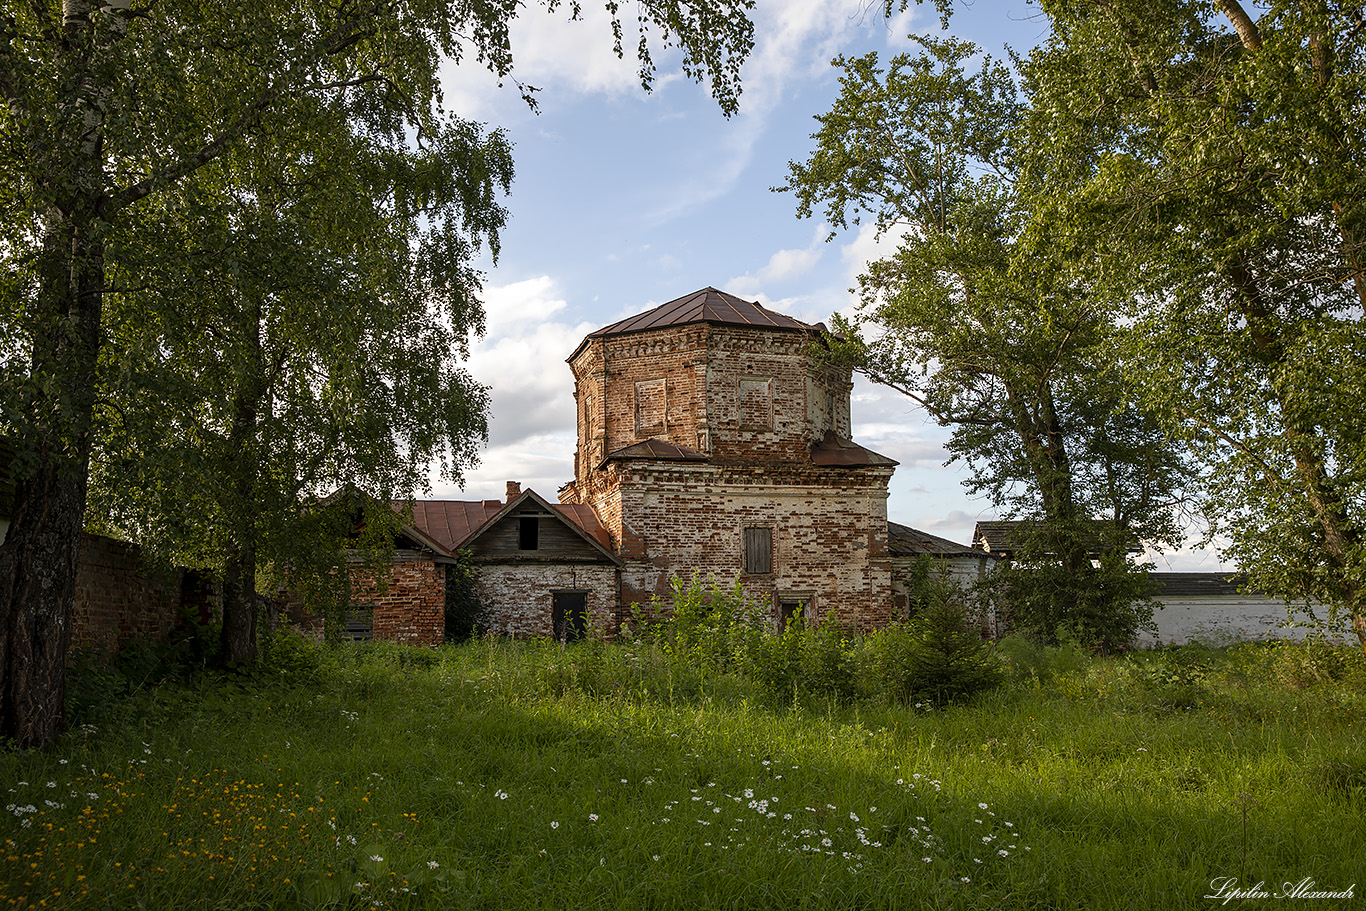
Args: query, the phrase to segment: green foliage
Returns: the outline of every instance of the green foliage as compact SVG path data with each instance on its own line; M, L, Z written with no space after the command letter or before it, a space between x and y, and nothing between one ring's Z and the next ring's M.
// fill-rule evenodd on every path
M968 620L967 596L948 579L927 580L919 613L907 624L896 624L867 634L854 634L831 611L814 624L796 616L780 631L763 607L749 600L738 580L730 589L704 588L696 575L688 582L674 578L671 601L652 599L648 610L638 610L638 635L628 640L626 661L636 681L630 684L617 672L611 686L639 691L644 688L640 676L657 660L656 673L666 673L670 693L689 696L725 688L745 693L745 682L756 686L766 701L777 704L803 703L809 700L854 701L864 697L901 703L918 699L934 702L965 701L1000 684L1001 676L990 646ZM577 651L570 662L555 664L561 688L567 672L577 679L596 680L614 660L611 653Z
M794 193L802 217L819 210L837 228L869 219L898 245L895 254L870 264L859 280L859 311L829 339L834 356L912 398L952 431L948 451L971 466L970 492L986 495L1001 512L1034 522L1042 530L1038 546L1018 559L1059 567L1034 584L1047 600L1022 594L1021 614L1055 640L1060 624L1109 648L1130 636L1144 609L1125 600L1135 589L1121 564L1133 542L1169 547L1181 539L1180 492L1191 479L1184 454L1156 422L1133 406L1126 381L1112 361L1118 328L1111 303L1074 278L1052 239L1055 216L1021 146L1028 110L1008 69L960 40L916 37L921 50L880 63L876 55L834 61L842 69L841 92L830 111L817 117L816 148L805 162L793 162L783 190ZM1097 527L1104 528L1106 572L1091 572Z
M1033 638L1043 644L1056 646L1067 641L1106 654L1133 647L1140 630L1155 631L1154 602L1150 597L1151 586L1144 568L1135 566L1126 558L1109 555L1096 566L1086 565L1076 572L1047 557L1016 562L999 568L980 585L982 595L996 605L1010 631Z
M444 640L458 642L484 635L487 631L487 614L482 605L477 587L474 567L467 551L460 551L457 555L459 561L446 567L445 607L444 612L445 620Z
M779 702L796 701L811 695L845 702L858 696L854 640L840 625L837 617L829 614L818 623L809 625L795 617L782 631L763 635L742 671L761 685L770 698Z
M997 642L996 651L1003 664L1008 679L1015 684L1043 687L1049 684L1058 677L1081 670L1089 661L1089 653L1073 641L1065 641L1056 646L1047 646L1035 638L1016 635L1008 635Z
M14 808L0 816L0 902L59 909L165 907L386 907L399 911L448 907L549 908L816 907L834 909L963 908L1207 909L1210 879L1247 871L1309 869L1321 888L1345 889L1358 875L1366 841L1361 825L1365 691L1347 679L1291 690L1258 668L1277 649L1263 644L1196 650L1208 699L1186 711L1155 705L1132 681L1160 653L1104 658L1075 654L1083 665L1042 685L1009 686L997 696L933 711L883 702L792 704L770 711L742 689L679 702L662 686L629 692L543 687L548 663L623 661L644 645L489 641L435 649L308 644L328 673L304 685L281 684L251 673L214 672L125 694L105 716L69 730L50 751L0 751L0 774Z
M725 672L745 664L768 627L766 606L749 599L738 578L728 590L722 588L713 580L706 587L695 572L689 581L676 576L671 581L671 596L667 601L654 595L644 610L636 609L637 633L643 641L654 644L666 655L684 665L694 667L703 673Z
M1327 606L1330 620L1351 618L1366 649L1366 541L1366 478L1360 441L1366 433L1366 347L1362 343L1362 305L1366 298L1366 176L1359 165L1366 115L1357 100L1366 86L1366 49L1356 8L1332 4L1207 2L1121 0L1094 7L1066 2L1041 3L1054 32L1024 65L1033 113L1021 149L1040 151L1029 164L1056 215L1048 237L1068 259L1070 272L1123 315L1126 328L1116 339L1115 356L1144 410L1185 439L1209 471L1202 506L1227 558L1248 573L1259 591Z
M867 635L861 644L860 682L865 691L904 704L925 702L938 705L967 701L999 686L1005 678L992 644L983 640L960 600L937 599L928 603L909 622L892 624Z
M5 8L0 20L0 249L0 434L17 441L14 522L0 551L0 619L30 624L31 636L1 635L0 675L29 681L0 691L0 732L36 747L56 737L75 555L92 474L104 496L101 519L195 554L223 574L222 660L233 664L254 658L258 564L303 565L303 554L291 553L301 503L353 480L378 502L402 501L427 483L426 462L436 456L451 478L468 466L484 432L484 392L457 368L469 332L482 328L476 259L485 244L495 259L512 167L506 138L443 110L440 83L445 60L470 60L504 79L512 74L511 25L525 7L516 2L255 0L222 8L181 0L143 4L37 0ZM641 84L654 78L652 39L672 47L686 76L707 83L726 115L736 111L740 64L753 46L748 0L647 0L634 6ZM622 53L623 14L615 1L604 4L618 55ZM536 89L518 84L529 103Z

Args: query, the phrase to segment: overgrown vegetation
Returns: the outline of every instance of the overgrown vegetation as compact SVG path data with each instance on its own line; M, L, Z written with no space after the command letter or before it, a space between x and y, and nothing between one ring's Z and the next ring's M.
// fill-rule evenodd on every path
M632 661L667 666L669 677L695 689L724 676L753 685L767 704L784 704L820 696L842 702L871 698L897 703L925 702L938 704L968 699L997 685L1002 677L994 651L971 621L970 596L947 579L926 572L920 580L918 610L910 619L859 634L842 624L837 612L809 625L798 616L782 630L775 630L766 606L752 601L738 582L728 589L703 585L699 578L675 579L669 604L656 599L635 614L633 627L625 632L625 648Z
M1312 877L1321 889L1358 888L1366 789L1366 662L1359 653L1321 643L1189 647L1110 658L1009 639L997 649L1005 684L971 702L934 707L866 695L840 699L800 688L780 705L756 676L667 656L677 639L517 643L491 638L429 651L380 643L317 645L286 634L272 638L251 670L223 671L166 654L158 672L91 662L73 671L72 726L51 751L0 754L7 808L0 820L0 905L23 908L683 908L704 907L1205 908L1213 879L1276 883ZM818 633L812 629L771 638L775 649Z

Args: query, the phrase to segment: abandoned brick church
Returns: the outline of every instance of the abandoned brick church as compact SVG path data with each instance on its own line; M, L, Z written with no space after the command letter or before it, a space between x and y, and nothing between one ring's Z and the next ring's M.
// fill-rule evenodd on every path
M922 552L949 559L959 573L981 571L985 554L887 521L886 500L895 462L851 441L851 372L815 357L823 326L812 326L708 287L588 334L569 358L578 413L574 479L559 489L556 503L511 481L504 501L418 501L397 553L387 592L357 590L375 637L433 644L441 640L446 571L460 550L469 554L488 627L496 633L576 639L592 624L611 637L633 604L668 593L671 579L697 573L726 585L738 576L748 593L770 607L774 621L796 613L814 621L834 610L844 622L868 629L905 612L909 562Z

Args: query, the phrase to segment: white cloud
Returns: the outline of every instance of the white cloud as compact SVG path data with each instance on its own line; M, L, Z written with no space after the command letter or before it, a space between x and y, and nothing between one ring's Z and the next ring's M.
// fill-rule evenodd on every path
M610 18L604 7L586 3L578 20L570 20L567 5L552 13L537 4L525 7L510 28L510 40L515 68L503 86L478 60L468 56L458 64L448 60L441 67L441 78L446 107L470 119L504 122L527 110L516 88L517 83L538 88L537 99L567 95L580 96L598 95L613 98L640 91L638 64L634 52L632 23L624 22L625 54L621 59L613 52ZM673 80L669 70L675 65L676 54L651 47L661 74L655 85L660 88Z
M810 272L822 258L825 247L825 239L829 232L829 225L819 224L810 243L805 248L781 249L772 254L766 264L753 273L749 273L729 279L724 287L733 294L750 297L762 296L761 290L764 285L778 283L797 278ZM797 315L785 310L779 310L790 315Z
M479 467L466 473L465 497L501 497L505 480L519 480L553 501L555 488L571 478L576 427L572 375L565 360L586 334L598 327L585 322L573 324L558 318L568 306L550 277L540 277L484 289L487 334L473 346L467 368L476 379L490 387L490 442ZM456 496L450 484L441 485L434 477L437 496Z
M504 499L507 481L518 481L524 489L532 489L551 502L556 502L558 488L571 479L573 474L574 432L531 435L506 445L490 446L484 454L480 466L465 473L466 484L462 490L450 484L434 483L432 497L444 499Z

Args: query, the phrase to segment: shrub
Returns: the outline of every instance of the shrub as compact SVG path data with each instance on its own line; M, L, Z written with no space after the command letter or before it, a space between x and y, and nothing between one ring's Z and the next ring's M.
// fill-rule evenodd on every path
M889 625L866 636L863 643L862 676L867 693L902 702L925 700L940 704L967 700L1002 684L1004 674L991 644L982 640L961 591L946 581L932 597L923 599L918 613L908 622Z
M807 625L797 617L780 633L759 636L742 670L762 686L766 693L783 702L806 694L844 700L853 699L858 693L853 641L834 615L830 613L819 624Z
M488 631L488 618L479 596L473 565L468 552L462 550L457 555L457 562L446 567L446 590L444 610L444 637L446 641L462 642L482 635Z
M762 605L748 598L738 578L729 589L721 588L713 579L706 588L695 572L689 581L676 577L671 580L671 596L667 602L653 596L647 608L633 607L633 613L640 638L659 647L668 657L704 672L726 672L748 664L750 656L768 629L767 615Z
M1057 645L1069 639L1104 655L1131 648L1139 630L1155 631L1151 585L1146 572L1121 556L1107 554L1097 567L1088 568L1085 576L1079 579L1045 555L1000 568L984 581L984 595L1000 605L1012 631L1038 639L1044 645Z

